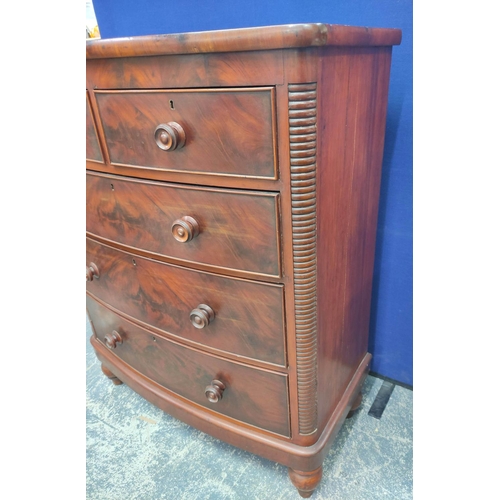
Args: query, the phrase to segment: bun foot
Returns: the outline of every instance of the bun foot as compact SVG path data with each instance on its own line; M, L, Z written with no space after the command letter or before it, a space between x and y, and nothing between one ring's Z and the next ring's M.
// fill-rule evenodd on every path
M121 385L122 383L122 381L117 378L109 369L102 364L101 365L101 369L104 374L105 375L112 381L114 385Z
M309 472L299 471L289 468L288 471L290 479L293 485L297 488L298 492L302 498L309 498L313 493L315 489L319 483L322 477L322 466L314 470Z
M350 418L353 417L356 411L357 410L358 410L361 405L362 399L362 395L360 391L357 396L346 418Z

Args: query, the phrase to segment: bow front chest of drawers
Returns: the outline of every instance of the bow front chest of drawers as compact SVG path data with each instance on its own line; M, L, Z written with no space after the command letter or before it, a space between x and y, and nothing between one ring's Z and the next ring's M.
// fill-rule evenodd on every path
M392 46L400 43L402 31L317 24L306 24L92 41L87 42L87 309L93 330L91 341L104 373L117 385L123 382L164 411L209 434L288 467L291 480L303 497L309 497L321 478L323 460L345 418L360 405L360 391L370 363L367 344L378 204Z

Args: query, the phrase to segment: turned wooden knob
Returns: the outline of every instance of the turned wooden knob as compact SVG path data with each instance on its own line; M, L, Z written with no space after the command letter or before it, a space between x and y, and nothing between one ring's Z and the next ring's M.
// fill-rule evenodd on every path
M221 381L214 379L209 386L205 387L205 394L210 403L216 403L222 399L225 386Z
M172 226L171 230L174 237L177 241L184 243L188 242L199 234L199 224L193 217L185 216L180 219L175 220Z
M94 278L97 279L99 278L99 272L97 267L95 263L91 262L89 266L86 267L86 281L93 281Z
M184 147L186 137L182 126L175 122L169 122L166 124L161 124L156 127L154 135L157 146L164 151L170 151Z
M213 321L215 317L215 313L211 307L205 304L200 304L197 308L192 310L190 314L190 321L196 328L201 329L209 325L211 321Z
M104 342L107 347L111 349L115 349L117 345L122 344L122 338L120 334L115 330L114 331L109 334L109 333L104 336Z

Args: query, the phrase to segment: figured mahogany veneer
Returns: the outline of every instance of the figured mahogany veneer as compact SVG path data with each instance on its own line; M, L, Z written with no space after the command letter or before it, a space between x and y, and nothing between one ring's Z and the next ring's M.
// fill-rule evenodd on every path
M256 50L267 50L279 48L296 48L314 46L371 46L398 45L401 40L401 29L387 29L333 25L318 23L298 24L271 26L255 28L232 29L216 31L158 35L146 37L124 38L87 42L87 55L90 59L137 56L145 56L174 53L183 54L206 52L226 52Z
M96 91L95 95L109 153L111 164L137 167L142 169L155 168L167 170L219 173L242 176L267 177L272 179L276 177L274 115L274 89L270 88L253 89L203 89L188 91L173 89L166 91L155 90L141 91ZM156 130L163 125L161 129L165 136L163 145ZM175 124L165 128L169 122Z
M89 239L87 243L87 262L98 261L100 278L88 284L87 291L116 310L154 329L160 334L191 341L193 345L211 347L230 354L285 367L284 293L282 285L225 277L158 262L112 248ZM208 317L207 324L202 328L193 326L192 316L203 318L202 311L193 313L202 304L211 308L215 314L213 318Z
M90 107L88 99L88 93L87 91L86 114L86 155L87 159L92 160L99 162L103 162L103 159L98 139L93 116Z
M165 339L134 324L117 315L94 300L88 299L87 308L92 319L96 338L113 351L113 353L137 371L171 391L197 404L246 423L285 436L289 435L287 375L260 369L229 361L217 356L208 356L196 350ZM225 385L224 395L215 406L206 394L206 385L214 379L219 380Z
M322 477L322 463L342 424L361 404L361 388L369 368L368 331L379 194L392 46L401 43L401 30L311 24L266 27L87 42L87 309L94 332L91 342L106 374L116 385L123 382L164 411L213 436L289 467L289 477L302 497L310 497Z
M188 261L209 266L244 271L248 274L279 277L280 273L278 206L278 194L243 191L219 190L149 182L91 174L87 176L87 232L102 239L119 244L132 250L139 249L152 255L165 257L179 261ZM187 242L182 242L172 234L172 227L179 219L186 216L195 219L199 234Z

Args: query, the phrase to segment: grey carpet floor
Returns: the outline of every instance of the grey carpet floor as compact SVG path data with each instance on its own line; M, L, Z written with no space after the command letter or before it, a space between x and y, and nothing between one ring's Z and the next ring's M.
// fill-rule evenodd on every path
M100 365L88 341L91 334L90 324L87 319L87 500L299 500L300 496L290 482L285 467L233 447L185 425L150 404L125 385L115 386L101 372ZM317 500L345 500L412 499L413 469L412 437L413 433L412 391L396 385L380 420L369 416L368 412L383 382L380 378L369 376L364 383L362 406L353 418L345 422L325 460L322 480L311 498Z

